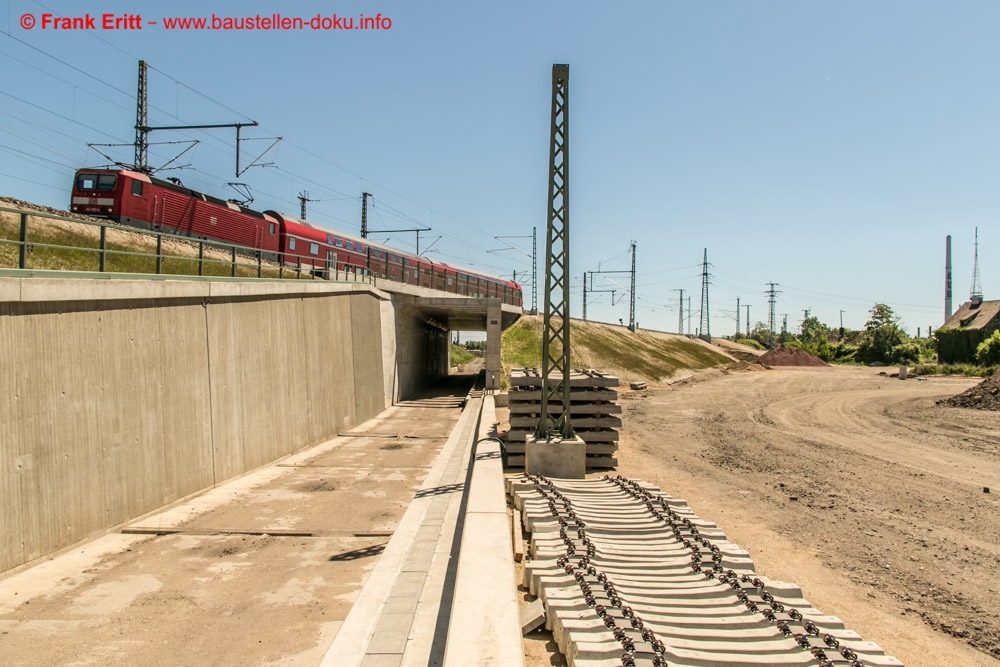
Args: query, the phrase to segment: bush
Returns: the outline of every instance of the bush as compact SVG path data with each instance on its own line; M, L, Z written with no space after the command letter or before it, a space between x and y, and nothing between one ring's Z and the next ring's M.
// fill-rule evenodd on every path
M966 364L921 364L910 368L910 375L964 375L974 377L988 377L997 371L997 366L984 367Z
M759 350L764 350L767 348L755 339L744 336L740 338L737 342L743 345Z
M975 329L971 330L956 328L947 328L943 327L936 330L934 334L937 344L937 358L939 363L948 364L975 363L978 346L983 342L983 331Z
M921 357L921 346L911 341L907 341L893 348L891 356L893 364L914 364L919 362Z
M987 366L1000 364L1000 329L979 344L976 350L976 360L980 365Z
M838 342L833 348L833 360L837 363L856 363L857 361L855 357L858 349L857 347L843 342Z

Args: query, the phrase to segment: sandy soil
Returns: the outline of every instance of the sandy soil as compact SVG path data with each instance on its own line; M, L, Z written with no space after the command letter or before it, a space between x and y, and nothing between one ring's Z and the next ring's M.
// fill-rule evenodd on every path
M995 412L947 407L934 402L974 386L978 379L953 377L901 381L883 376L872 368L786 368L763 372L705 371L673 385L640 392L622 391L624 410L619 473L648 480L674 496L686 499L697 514L720 525L732 541L750 551L761 574L801 585L808 599L825 613L840 616L851 627L909 665L1000 665L1000 521L1000 416Z

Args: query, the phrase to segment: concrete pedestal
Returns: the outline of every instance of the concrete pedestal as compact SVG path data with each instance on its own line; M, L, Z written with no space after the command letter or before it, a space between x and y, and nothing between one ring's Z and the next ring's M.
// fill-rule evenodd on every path
M568 479L584 479L586 471L586 444L579 436L572 439L564 439L556 437L546 440L538 440L533 436L529 435L526 440L525 457L526 473L531 474L538 474L546 477Z

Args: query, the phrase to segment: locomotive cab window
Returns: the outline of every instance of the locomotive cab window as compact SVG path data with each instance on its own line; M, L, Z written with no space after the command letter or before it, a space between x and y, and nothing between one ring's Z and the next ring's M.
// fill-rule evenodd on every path
M117 174L80 174L77 179L76 187L80 190L113 191L117 181Z
M276 224L272 222L270 223L269 224L269 233L270 235L274 235L276 231Z
M141 197L143 192L143 182L137 179L132 181L131 191L133 195Z
M289 237L288 242L288 246L290 250L294 250L296 246L296 239L293 237Z

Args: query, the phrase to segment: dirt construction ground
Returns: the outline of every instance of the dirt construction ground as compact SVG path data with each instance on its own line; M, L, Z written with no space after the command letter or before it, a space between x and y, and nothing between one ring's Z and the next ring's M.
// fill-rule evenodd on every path
M730 540L749 550L759 572L776 579L798 583L814 606L834 616L908 665L1000 665L1000 413L938 406L934 400L955 395L979 382L976 378L944 377L904 381L880 375L878 369L831 367L732 372L709 370L670 386L621 393L624 410L618 473L655 483L667 493L686 500L698 515L721 526Z

